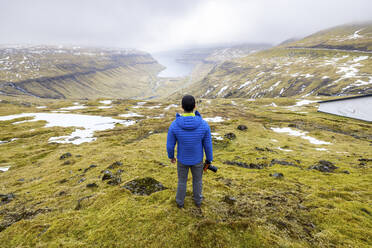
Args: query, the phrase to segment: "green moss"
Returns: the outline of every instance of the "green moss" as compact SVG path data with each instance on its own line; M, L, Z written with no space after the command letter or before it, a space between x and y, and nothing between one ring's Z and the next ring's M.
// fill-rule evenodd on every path
M0 138L22 137L17 141L0 145L0 166L11 166L10 170L0 174L0 193L14 193L16 197L10 202L0 206L0 223L17 213L40 211L30 218L22 218L0 232L0 247L42 247L191 247L369 247L372 243L371 175L372 161L360 166L360 158L370 158L371 123L318 113L313 105L299 107L296 111L308 113L302 114L286 109L297 101L290 98L260 99L252 103L236 97L234 106L229 99L217 99L201 103L197 109L206 117L222 116L226 121L219 123L210 123L213 131L222 135L232 132L236 134L236 140L214 141L214 163L219 169L217 173L207 172L203 177L203 194L205 198L201 209L194 208L190 175L184 210L177 209L175 202L177 179L176 165L170 163L165 151L166 133L177 109L163 110L171 102L155 102L148 105L162 104L162 108L155 109L139 108L132 111L145 116L158 116L164 113L164 119L138 118L139 122L132 127L117 126L113 129L96 133L97 141L76 146L71 144L48 144L49 137L69 134L73 129L57 128L44 128L44 123L34 122L14 125L9 122L1 122ZM136 195L121 187L133 180L150 176L163 184L167 189L144 196ZM291 124L291 128L309 132L310 136L333 143L330 145L314 145L301 138L273 132L270 127L286 127ZM111 186L100 178L103 170L116 161L120 161L124 164L112 172L122 169L120 186ZM270 164L273 159L289 162L294 165L277 164L260 169L250 169L224 164L225 160ZM136 101L123 101L114 104L115 108L101 110L104 116L113 116L130 111ZM333 174L306 169L321 159L331 161L339 168ZM1 115L25 112L25 108L15 103L0 105ZM48 105L47 112L62 105L71 106L71 101L42 103ZM71 152L71 163L65 166L59 157L67 152ZM222 200L227 196L233 196L237 201L231 205ZM89 108L77 112L95 111L98 103L92 102ZM283 172L284 178L279 180L269 175ZM241 123L248 127L245 132L236 129ZM90 183L95 183L99 186L93 189L85 187ZM84 172L92 163L98 166ZM279 107L266 106L273 102ZM329 151L316 151L322 147ZM83 178L87 178L84 182L78 183ZM345 175L344 170L351 172Z

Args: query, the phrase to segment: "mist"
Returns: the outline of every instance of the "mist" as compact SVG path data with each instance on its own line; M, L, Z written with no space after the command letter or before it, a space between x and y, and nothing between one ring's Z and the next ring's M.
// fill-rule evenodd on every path
M329 27L350 23L371 21L372 2L367 0L315 0L311 1L301 0L254 0L250 1L238 0L225 1L221 0L189 0L185 1L169 0L127 0L123 1L115 0L74 0L55 1L45 0L6 0L0 2L0 44L33 44L97 46L127 48L134 48L150 52L156 52L194 46L201 46L225 43L265 43L276 44L293 37L299 38Z

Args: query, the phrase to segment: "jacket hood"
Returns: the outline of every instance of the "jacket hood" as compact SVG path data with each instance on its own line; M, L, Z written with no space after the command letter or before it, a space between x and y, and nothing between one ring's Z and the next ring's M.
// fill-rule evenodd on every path
M200 126L202 122L202 118L199 112L197 111L195 111L195 116L185 116L187 117L181 116L178 112L176 115L176 124L181 128L185 130L191 130L195 129Z

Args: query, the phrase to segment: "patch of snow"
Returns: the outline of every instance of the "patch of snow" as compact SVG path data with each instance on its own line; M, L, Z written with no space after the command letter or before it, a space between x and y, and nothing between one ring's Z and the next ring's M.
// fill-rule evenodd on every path
M308 100L301 100L297 102L295 106L299 107L300 106L306 105L317 102L318 101Z
M354 34L351 35L346 38L347 39L356 39L364 37L361 35L359 35L359 32L363 30L364 28L361 29L356 31L355 30Z
M273 101L270 106L277 107L278 107Z
M248 81L244 83L245 84L240 85L238 89L241 89L247 86L252 83L252 81Z
M279 141L275 139L271 139L271 141L276 142L277 142Z
M222 94L228 87L229 86L224 86L224 88L223 86L217 94L218 96Z
M322 79L328 79L330 77L328 76L323 76Z
M315 150L320 151L328 151L328 149L324 148L315 148Z
M210 122L220 122L224 121L222 117L218 116L214 117L208 118L203 118L205 121Z
M277 149L282 151L289 152L294 151L289 149L284 149L280 147L277 147Z
M0 167L0 171L1 171L5 172L9 170L10 166L5 166L7 167Z
M300 76L304 76L306 78L314 77L314 75L310 74L304 74Z
M113 129L117 123L127 126L135 124L135 121L121 120L114 119L110 117L106 117L89 115L69 114L39 113L24 113L20 114L5 116L1 116L0 121L4 121L16 119L18 118L33 117L33 120L28 120L29 122L38 121L46 121L47 123L44 127L77 127L74 132L67 136L51 137L48 142L65 143L71 143L77 145L86 142L91 142L97 139L93 137L95 131L101 131L111 129Z
M154 109L162 107L159 105L154 105L156 106L152 106L146 107L149 109Z
M271 91L279 85L282 81L279 81L277 82L268 89L269 93Z
M142 106L148 102L137 102L138 107L139 106Z
M107 105L112 104L112 100L103 100L99 101L99 103Z
M235 106L237 106L236 102L235 101L231 101L231 104Z
M163 109L165 110L169 110L171 108L175 108L179 106L175 104L171 104L165 108Z
M280 95L284 92L284 88L283 87L280 91L279 95Z
M320 145L327 145L332 143L328 142L322 141L312 137L305 135L309 132L294 130L288 127L284 127L286 128L271 128L274 132L281 133L287 133L292 136L300 137L309 141L310 143Z
M46 106L38 106L35 108L39 109L43 109L48 107Z
M69 113L69 111L62 111L64 110L60 111L55 110L50 112L55 113Z
M223 140L223 136L222 138L219 133L217 133L213 132L215 133L211 133L212 137L217 140Z
M136 113L130 112L126 114L121 114L117 116L127 118L134 117L142 117L144 116Z
M65 107L59 109L64 110L75 110L84 109L87 107L83 105L78 105L74 103L75 106Z
M368 56L360 56L358 57L353 59L354 62L357 62L368 59L370 57Z
M99 106L98 109L108 109L114 107L112 106Z

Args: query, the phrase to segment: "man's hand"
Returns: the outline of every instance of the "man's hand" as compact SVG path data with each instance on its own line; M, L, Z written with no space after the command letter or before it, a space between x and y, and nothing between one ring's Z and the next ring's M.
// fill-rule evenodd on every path
M176 163L177 159L176 161L176 158L173 158L171 159L170 160L171 163Z

